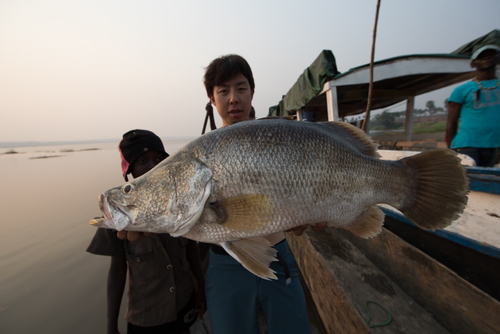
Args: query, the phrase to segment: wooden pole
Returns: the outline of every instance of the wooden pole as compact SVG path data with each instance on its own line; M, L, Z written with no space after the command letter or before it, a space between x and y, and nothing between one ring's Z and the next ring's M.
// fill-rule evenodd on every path
M412 135L413 131L413 112L414 108L415 96L411 96L407 98L407 103L405 115L406 115L405 120L405 140L411 142L413 139Z
M368 129L369 120L370 116L371 103L373 84L373 68L375 48L376 33L377 29L378 21L379 11L381 0L377 0L376 14L374 27L372 45L370 65L370 78L368 96L367 105L365 114L365 118L363 122L362 129L366 132Z

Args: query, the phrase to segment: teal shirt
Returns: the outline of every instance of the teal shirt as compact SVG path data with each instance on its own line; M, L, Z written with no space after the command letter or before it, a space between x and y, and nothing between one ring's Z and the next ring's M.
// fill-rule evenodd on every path
M456 88L452 93L448 102L455 102L462 105L458 125L458 131L451 144L452 149L465 147L484 148L495 148L500 147L500 86L493 90L488 90L484 89L480 90L479 99L477 101L477 94L479 87L476 82L470 81ZM493 87L497 85L498 79L481 81L482 87Z

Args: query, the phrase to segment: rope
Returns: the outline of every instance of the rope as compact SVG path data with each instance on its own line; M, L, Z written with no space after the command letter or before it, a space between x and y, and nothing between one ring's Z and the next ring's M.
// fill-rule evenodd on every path
M380 327L385 326L391 323L392 319L392 316L384 307L377 303L373 301L367 301L365 305L365 309L366 309L368 316L368 320L367 318L366 322L369 328ZM374 324L370 325L369 323L371 319L371 315L369 311L368 306L369 303L372 303L378 306L384 310L387 314L389 318L386 322L378 324Z
M373 82L373 68L375 49L375 45L377 30L379 12L381 0L377 0L376 14L373 34L372 45L370 65L370 77L368 94L366 111L365 112L365 118L362 125L362 130L368 132L368 125L370 116L371 102L372 98Z

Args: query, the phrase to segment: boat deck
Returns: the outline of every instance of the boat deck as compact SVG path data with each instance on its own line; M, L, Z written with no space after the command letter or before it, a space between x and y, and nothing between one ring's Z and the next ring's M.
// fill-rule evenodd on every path
M359 314L358 327L346 328L343 324L344 319L333 321L337 324L324 324L331 327L326 332L331 334L332 326L340 326L332 332L345 333L383 333L387 334L406 333L427 333L432 334L449 333L433 316L431 312L423 308L381 269L374 264L348 237L349 232L333 228L313 233L307 233L307 237L318 253L324 258L326 267L330 272L334 274L335 282L331 284L327 290L334 291L336 287L342 287L338 294L343 292L351 304ZM346 304L337 294L337 304L331 312L341 317L340 308L346 308ZM386 311L390 314L391 320L387 325L370 328L362 323L370 319L369 325L380 325L388 322L389 316ZM308 277L311 282L321 274L309 273ZM321 269L324 275L325 267ZM370 310L369 316L366 309ZM333 320L333 315L328 318Z
M500 319L496 316L500 310L500 303L490 296L462 278L447 267L408 243L385 228L381 234L372 239L361 239L342 229L328 228L321 231L308 230L300 238L288 233L287 237L291 250L296 258L306 287L309 291L325 329L325 333L440 333L498 333L500 329ZM391 313L392 321L385 326L370 328L365 324L368 317L365 306L368 301L374 301ZM376 305L370 304L371 324L380 324L388 321L388 315Z

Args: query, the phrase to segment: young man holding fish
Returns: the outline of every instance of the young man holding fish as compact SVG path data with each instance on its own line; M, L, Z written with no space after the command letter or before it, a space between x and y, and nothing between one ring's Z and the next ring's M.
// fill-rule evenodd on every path
M118 317L128 269L129 279L128 306L126 316L128 334L164 334L169 333L188 334L190 326L196 318L195 306L200 308L198 312L203 313L205 308L204 283L197 243L184 238L174 238L166 234L149 234L145 237L139 238L139 234L131 232L129 238L134 241L125 240L123 230L119 239L115 230L98 229L87 251L94 254L111 256L111 263L108 275L107 290L107 334L118 334ZM128 174L131 173L134 179L146 173L168 156L159 137L147 130L133 130L126 133L119 145L124 179L128 182ZM192 274L196 277L199 292L196 294Z
M210 264L207 275L207 304L212 334L258 333L258 313L261 309L265 316L269 333L304 334L310 333L310 325L304 295L298 275L298 269L294 257L289 251L284 232L279 232L264 237L276 248L278 261L271 263L270 268L276 272L277 280L265 280L254 275L246 269L220 246L212 245L209 255ZM208 97L217 110L222 120L223 127L250 119L255 85L251 69L245 59L237 55L229 55L214 59L205 71L204 82ZM300 236L306 226L294 230Z

